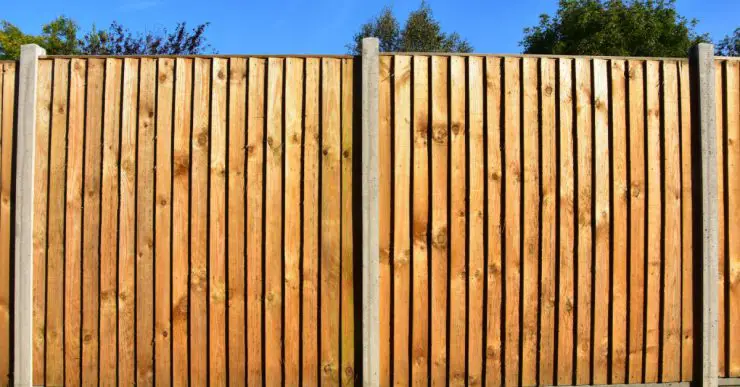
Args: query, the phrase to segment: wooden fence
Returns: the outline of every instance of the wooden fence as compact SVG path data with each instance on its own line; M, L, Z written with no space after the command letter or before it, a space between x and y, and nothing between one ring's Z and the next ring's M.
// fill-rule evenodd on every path
M14 196L14 155L14 140L16 107L15 103L17 91L16 87L17 83L16 62L6 61L0 61L0 385L5 385L9 383L9 378L12 368L11 355L13 347L13 288L14 282L12 281L14 268L12 250L12 241L13 215L12 200Z
M715 60L715 69L717 116L716 115L719 194L719 220L720 224L719 249L719 331L719 377L740 377L740 60L734 58Z
M355 357L355 302L353 240L353 88L354 62L352 58L261 57L199 58L55 58L40 59L37 127L34 279L34 384L54 385L105 384L117 380L120 385L187 385L260 383L277 384L353 384Z
M380 123L381 375L385 384L433 383L470 384L589 384L691 381L693 348L691 134L688 61L682 60L564 59L526 57L394 55L380 57Z
M42 57L39 62L34 218L33 384L221 384L350 385L358 381L360 320L359 243L359 119L359 58L345 57ZM687 60L395 54L380 56L379 144L381 384L600 384L693 381L695 296L691 87ZM740 377L740 216L736 164L740 162L740 61L720 57L716 62L720 238L719 309L720 377ZM0 63L0 385L10 384L13 362L13 225L16 62Z

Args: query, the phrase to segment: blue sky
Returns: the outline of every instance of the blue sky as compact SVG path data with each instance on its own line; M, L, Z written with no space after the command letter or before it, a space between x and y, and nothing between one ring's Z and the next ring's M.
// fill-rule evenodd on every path
M404 21L409 11L417 8L421 0L294 0L276 1L174 0L0 0L0 17L17 25L25 31L39 33L42 24L62 14L74 18L84 30L94 23L99 27L106 27L115 19L133 30L147 30L173 26L177 21L186 21L191 25L207 21L212 23L207 32L208 41L220 54L341 54L346 52L345 45L361 24L378 13L383 6L390 5L399 18ZM478 53L517 53L522 50L518 45L524 27L536 24L540 13L552 13L556 8L557 0L461 0L455 1L427 0L445 31L456 31L469 40ZM698 32L709 32L715 41L740 26L740 0L677 0L677 8L682 15L699 19Z

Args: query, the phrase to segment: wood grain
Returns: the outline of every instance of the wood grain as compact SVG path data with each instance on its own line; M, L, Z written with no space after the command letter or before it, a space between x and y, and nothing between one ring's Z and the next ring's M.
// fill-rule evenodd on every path
M644 331L645 317L644 313L645 299L645 267L646 225L646 192L645 143L646 139L644 109L644 62L631 59L628 63L629 115L629 124L630 132L629 143L630 181L630 244L629 277L630 291L628 365L629 372L628 379L629 383L641 383L643 379L644 363Z
M590 384L592 379L591 370L591 334L593 298L592 292L586 289L593 289L592 284L593 279L592 272L593 256L592 231L592 203L593 187L592 178L593 148L592 97L590 60L578 57L575 61L575 95L576 111L575 115L576 127L576 162L577 178L576 183L577 205L577 263L576 267L577 289L577 307L576 317L577 325L576 348L576 383L581 384Z
M178 58L175 63L175 80L173 146L172 209L172 347L172 385L182 385L188 382L189 376L188 354L189 350L189 297L190 221L189 217L190 205L190 171L191 167L190 156L191 115L194 61L190 59Z
M663 209L661 198L661 170L660 117L661 113L660 98L660 61L646 61L646 113L647 151L646 157L647 169L647 241L658 241L662 239L661 213ZM647 304L645 320L645 382L658 382L659 347L660 325L660 283L662 259L661 252L661 243L652 243L646 245L647 260L646 299Z
M431 367L430 382L434 385L442 385L446 383L446 375L447 353L446 345L447 339L447 307L448 287L447 283L448 269L448 215L447 211L448 193L448 157L449 147L448 106L448 78L449 62L446 57L434 56L431 59L431 100L432 104L431 115L432 123L430 168L432 172L431 179L431 197L432 201L431 220L432 243L431 248L431 282L430 286L431 308L430 312L431 324L431 340L430 345Z
M47 237L49 167L50 129L52 110L53 61L49 60L40 61L38 66L36 124L34 180L35 193L33 207L33 258L34 262L33 283L33 383L39 385L45 384L46 308L47 266L46 258L48 250Z
M226 316L227 280L226 276L227 256L226 170L227 154L227 107L228 61L223 58L213 58L212 71L210 131L209 179L208 267L208 294L209 332L208 336L209 356L209 384L221 386L227 384L227 327Z
M466 209L466 143L467 131L465 114L466 110L466 59L462 57L450 57L450 100L449 104L450 142L449 170L450 176L449 201L450 252L449 265L449 319L449 385L464 385L466 381L465 368L465 356L467 344L465 335L467 327L466 298L467 291L466 284Z
M263 385L264 375L262 356L263 352L263 278L262 274L264 265L263 254L263 227L264 211L263 207L264 175L265 103L265 77L266 63L265 59L250 58L248 63L249 69L248 81L247 134L247 360L248 384Z
M611 227L613 238L612 304L612 313L611 327L612 334L611 357L612 383L627 383L628 311L630 307L628 298L629 292L628 266L629 258L628 248L629 244L628 212L629 198L629 192L628 171L630 166L628 158L627 107L627 80L625 76L626 64L625 60L610 60L611 70L611 128L612 180L612 223Z
M540 207L540 189L539 160L538 93L537 86L539 81L538 66L539 59L533 58L523 58L522 88L523 106L522 114L523 162L523 210L522 236L523 240L522 261L522 327L521 338L522 342L521 375L521 384L526 385L532 385L537 384L537 340L538 334L537 317L539 305L539 247Z
M307 58L305 64L304 140L303 151L303 233L302 294L302 362L302 384L309 386L319 385L318 320L319 306L318 295L319 277L319 213L320 203L319 190L320 186L319 173L320 144L319 119L320 61L315 58Z
M209 145L210 141L209 131L211 75L212 64L210 59L199 58L194 60L191 149L190 216L190 237L189 314L190 384L203 385L208 384L208 271L208 204Z
M300 307L299 291L300 287L300 269L301 241L300 237L302 216L300 211L301 189L301 162L302 126L303 60L289 57L286 61L285 82L285 217L284 225L285 239L285 273L284 277L285 305L285 385L299 385Z
M503 365L502 358L503 296L504 291L502 275L502 259L503 249L502 232L503 228L502 221L503 208L501 206L503 196L502 177L502 149L503 129L501 124L502 110L502 94L503 86L501 80L502 62L501 58L485 57L485 92L486 104L485 109L486 125L484 129L487 141L485 150L487 164L486 168L487 200L488 222L486 226L486 236L488 240L488 250L486 258L487 292L485 301L487 305L486 327L485 368L485 374L486 380L482 382L487 385L498 385L502 384Z
M503 360L504 366L504 385L520 385L519 352L521 306L520 308L521 271L521 231L519 226L521 218L522 166L520 161L522 148L521 142L520 109L521 87L520 83L521 67L521 60L517 58L504 58L504 65L504 146L506 151L504 158L505 167L503 179L505 187L503 210L504 214L504 234L505 238L503 275L505 283L505 317L503 323L505 327L505 340Z
M468 319L467 350L468 354L467 381L469 385L481 385L483 360L484 282L485 238L484 221L485 169L483 125L484 121L483 74L483 57L469 57L468 62L468 150L468 178L469 182L468 201L468 262L467 266L468 296Z
M157 385L171 385L171 345L172 321L171 317L172 309L171 301L172 281L171 259L172 231L172 181L173 117L175 60L164 58L157 61L157 84L155 150L156 154L155 163L155 178L154 263L155 283L154 306L155 319L154 324L154 339L155 381Z
M593 369L592 384L607 384L609 345L609 318L611 277L610 268L610 186L609 95L609 80L607 70L607 61L603 59L593 59L593 67L594 152L595 164L593 173L595 177L594 198L595 206L594 210L595 234L594 250L595 256L593 286L594 291L593 298L594 302L593 325Z
M246 383L247 358L246 353L246 255L246 145L247 79L248 75L247 58L231 58L229 62L228 87L228 129L227 152L228 165L227 176L227 230L226 234L228 254L227 261L228 274L227 303L228 327L227 337L228 359L228 381L230 386L238 386Z
M321 64L321 119L321 145L322 149L321 164L321 217L320 266L320 347L320 385L336 385L340 384L339 371L339 340L340 314L340 300L339 293L341 273L341 244L341 203L339 199L341 194L341 123L340 110L335 108L340 102L341 62L337 59L323 59Z
M116 380L118 359L117 346L117 264L118 228L119 218L118 214L119 198L119 174L121 123L121 101L123 76L123 59L105 59L105 84L102 150L101 211L100 250L100 314L99 318L100 334L100 353L99 380Z
M103 90L105 83L105 61L101 59L92 59L87 61L87 78L85 124L85 142L83 196L83 219L82 284L82 350L81 385L94 385L98 383L98 375L99 339L98 330L100 310L99 305L100 273L101 189L101 175L103 123Z
M50 385L54 384L60 385L65 383L64 376L64 318L64 263L65 251L64 247L65 189L66 167L65 169L68 101L67 101L70 73L70 61L65 59L54 59L52 109L49 158L49 182L47 232L48 243L47 262L47 286L46 335L45 384Z
M134 181L136 193L135 237L136 255L135 281L136 293L135 300L136 308L134 317L136 322L136 384L148 386L153 384L154 372L154 353L153 349L154 333L154 259L153 255L154 239L154 199L155 138L156 68L156 61L151 58L141 59L139 73L138 121L135 157L136 176Z

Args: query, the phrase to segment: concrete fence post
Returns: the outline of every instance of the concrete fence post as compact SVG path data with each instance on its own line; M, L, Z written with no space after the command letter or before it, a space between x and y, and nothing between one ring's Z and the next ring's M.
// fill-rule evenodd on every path
M695 235L696 246L694 263L695 271L696 308L695 327L699 328L700 332L695 331L695 367L694 380L707 387L718 386L718 248L718 205L717 155L714 55L714 45L702 43L692 47L689 53L690 70L691 72L693 144L692 157L697 168L693 168L693 182L695 197L701 200L695 201L699 215L696 220Z
M364 38L362 42L362 133L361 137L362 145L362 175L361 179L362 189L361 201L362 217L362 377L364 386L379 386L379 260L378 219L379 215L378 194L378 156L379 56L379 40L375 38Z
M46 54L44 49L34 44L22 45L19 67L19 73L16 150L17 164L16 170L15 225L15 280L14 343L14 386L32 386L33 318L33 222L36 110L38 72L38 57Z

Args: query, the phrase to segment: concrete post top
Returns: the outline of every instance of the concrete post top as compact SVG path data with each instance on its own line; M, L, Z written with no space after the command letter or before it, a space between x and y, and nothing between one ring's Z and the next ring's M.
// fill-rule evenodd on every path
M38 56L45 55L46 53L45 49L40 46L36 44L24 44L26 45L21 45L21 57L28 55L34 56Z
M379 46L379 39L375 37L367 37L362 39L362 50L365 51L369 50L373 51L377 51Z

